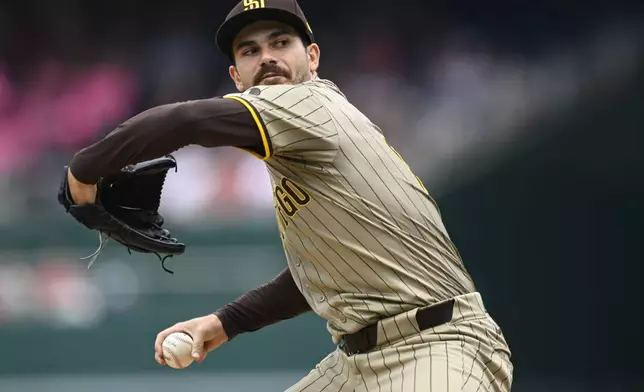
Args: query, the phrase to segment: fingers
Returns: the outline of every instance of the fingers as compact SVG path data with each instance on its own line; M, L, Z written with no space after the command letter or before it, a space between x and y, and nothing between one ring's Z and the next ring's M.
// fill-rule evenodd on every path
M201 363L205 360L208 354L216 349L228 340L223 336L219 335L214 338L203 343L202 349L199 351L197 351L197 355L194 355L194 349L193 352L193 357L197 363ZM201 347L201 345L198 346Z
M228 340L227 336L220 321L216 316L210 315L178 323L158 334L155 343L155 360L161 365L165 365L166 363L163 357L163 341L171 334L177 332L184 332L191 336L192 340L192 358L197 362L203 362L207 354L221 345Z
M192 356L194 360L199 361L203 361L202 357L205 357L204 352L204 343L202 334L198 333L195 333L193 337L192 350Z
M175 332L183 332L184 330L182 323L179 323L159 333L156 338L154 346L155 354L155 360L161 365L166 365L165 361L163 357L163 350L162 345L164 340L171 334Z

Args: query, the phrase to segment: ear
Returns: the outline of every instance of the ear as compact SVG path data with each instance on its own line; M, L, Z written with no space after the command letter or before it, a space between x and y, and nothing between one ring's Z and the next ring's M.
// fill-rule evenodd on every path
M241 78L235 66L231 65L229 68L229 74L239 92L243 92L245 90L241 80Z
M314 74L316 73L319 67L320 53L320 49L318 45L314 43L313 43L307 47L307 52L310 72Z

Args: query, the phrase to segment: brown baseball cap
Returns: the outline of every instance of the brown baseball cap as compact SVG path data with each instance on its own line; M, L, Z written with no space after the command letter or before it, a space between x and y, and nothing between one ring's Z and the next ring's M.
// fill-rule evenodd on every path
M234 62L234 55L232 49L233 42L238 33L245 27L253 22L265 20L272 20L281 22L291 26L298 32L306 44L314 43L314 38L313 33L303 12L296 0L241 0L232 10L221 25L216 34L216 43L219 49Z

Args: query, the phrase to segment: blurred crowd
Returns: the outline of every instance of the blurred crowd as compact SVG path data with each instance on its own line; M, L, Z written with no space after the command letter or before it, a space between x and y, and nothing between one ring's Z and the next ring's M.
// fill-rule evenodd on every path
M321 76L335 81L356 105L374 120L420 176L428 179L430 191L440 193L444 178L450 177L459 163L475 168L486 155L500 154L521 142L526 124L575 100L586 85L599 86L629 73L635 60L638 25L622 19L576 25L560 10L566 28L547 26L530 22L530 9L506 22L477 17L476 5L463 14L412 0L404 10L393 2L379 2L377 7L365 7L359 2L301 2L322 48ZM227 75L228 63L214 47L214 30L234 2L187 1L181 4L160 2L153 11L141 2L118 1L103 3L73 1L62 3L49 2L32 7L27 3L0 7L0 198L0 225L24 217L26 213L45 213L55 208L55 192L63 166L74 152L103 136L122 121L147 108L165 103L222 95L235 90ZM190 223L200 219L272 216L272 196L263 163L238 150L189 147L176 152L180 172L169 176L162 207L176 222Z

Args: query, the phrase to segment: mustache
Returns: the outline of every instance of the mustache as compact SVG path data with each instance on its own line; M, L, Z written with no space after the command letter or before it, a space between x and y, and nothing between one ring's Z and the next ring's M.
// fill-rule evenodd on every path
M290 73L286 70L281 68L275 64L267 64L262 67L255 76L254 81L253 79L254 84L258 84L267 74L274 74L274 76L280 76L284 77L288 79L290 78Z

